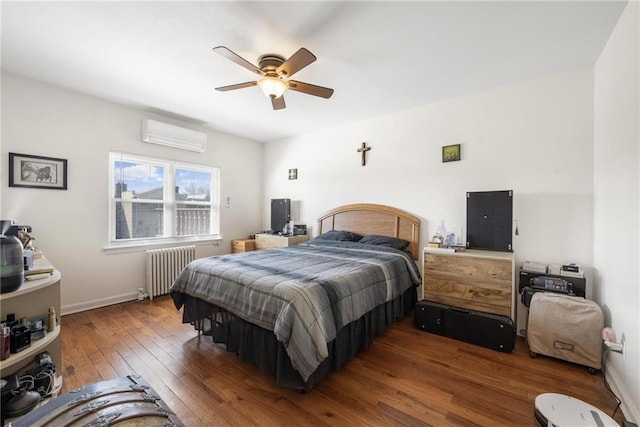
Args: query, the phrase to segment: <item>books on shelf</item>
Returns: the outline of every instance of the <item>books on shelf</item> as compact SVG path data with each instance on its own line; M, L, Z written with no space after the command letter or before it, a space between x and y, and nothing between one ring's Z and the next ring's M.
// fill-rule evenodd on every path
M40 273L42 274L37 274L25 275L25 280L36 280L45 279L51 276L51 273Z
M55 271L54 270L53 266L49 265L43 265L41 266L34 266L32 269L26 270L24 272L25 277L34 276L34 275L51 274Z

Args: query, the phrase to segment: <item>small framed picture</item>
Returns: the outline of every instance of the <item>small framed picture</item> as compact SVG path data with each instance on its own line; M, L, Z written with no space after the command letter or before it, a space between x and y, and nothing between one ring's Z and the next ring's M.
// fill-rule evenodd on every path
M14 153L9 153L9 187L37 188L67 190L67 160L63 159Z
M442 146L442 162L460 161L461 157L461 147L459 143L454 145Z

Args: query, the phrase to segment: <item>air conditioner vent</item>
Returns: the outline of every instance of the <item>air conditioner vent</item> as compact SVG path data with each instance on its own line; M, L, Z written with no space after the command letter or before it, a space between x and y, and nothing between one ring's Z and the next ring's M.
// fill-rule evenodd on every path
M206 151L207 145L207 135L204 133L157 121L148 119L142 120L142 141L144 142L168 146L174 148L198 152L202 152Z

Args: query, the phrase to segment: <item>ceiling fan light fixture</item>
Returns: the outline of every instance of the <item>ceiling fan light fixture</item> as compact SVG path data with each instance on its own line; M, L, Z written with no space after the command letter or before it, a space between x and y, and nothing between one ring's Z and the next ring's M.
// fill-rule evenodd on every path
M270 98L279 98L285 92L288 87L286 82L276 77L267 76L260 79L257 83L265 95Z
M287 59L277 54L267 54L259 56L259 68L224 46L218 46L212 49L227 59L260 76L257 80L214 88L218 91L224 92L239 89L258 86L270 100L274 110L281 110L287 107L283 95L285 91L290 90L327 99L331 97L334 91L333 89L293 80L288 80L297 72L314 62L317 58L305 48L301 48Z

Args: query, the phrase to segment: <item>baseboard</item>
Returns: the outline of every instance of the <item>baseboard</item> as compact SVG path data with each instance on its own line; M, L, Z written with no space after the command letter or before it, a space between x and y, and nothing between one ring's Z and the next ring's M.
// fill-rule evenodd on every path
M635 402L633 402L628 391L620 379L620 377L613 366L608 364L606 373L607 381L615 394L621 401L621 406L620 408L626 419L637 424L640 422L640 411Z
M61 306L61 315L65 315L94 309L125 302L137 300L138 295L137 291L132 293L123 294L107 298L93 300L81 303Z

